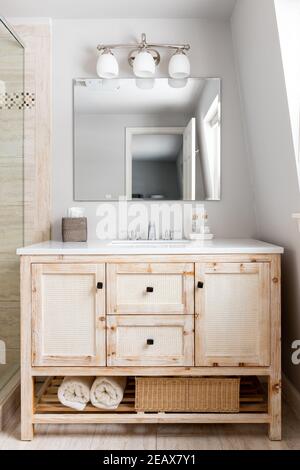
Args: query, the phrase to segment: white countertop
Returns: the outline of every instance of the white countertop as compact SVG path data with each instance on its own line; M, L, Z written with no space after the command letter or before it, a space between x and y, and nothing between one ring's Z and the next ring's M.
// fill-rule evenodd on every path
M280 254L284 252L283 247L252 239L229 239L214 239L210 241L194 242L187 240L183 242L181 241L163 242L154 247L149 241L143 242L125 242L124 246L114 244L110 241L93 241L73 243L65 243L58 241L48 241L17 249L17 255L110 255L151 254Z

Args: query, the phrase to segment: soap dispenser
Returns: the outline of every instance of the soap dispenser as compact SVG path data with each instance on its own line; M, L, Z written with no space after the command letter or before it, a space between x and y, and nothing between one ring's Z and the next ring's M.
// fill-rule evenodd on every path
M155 224L152 222L149 223L148 236L148 240L156 240L156 233Z
M189 235L189 239L197 241L212 240L215 236L210 232L210 228L211 227L207 226L208 216L207 211L202 207L197 207L193 210L192 221L192 231Z

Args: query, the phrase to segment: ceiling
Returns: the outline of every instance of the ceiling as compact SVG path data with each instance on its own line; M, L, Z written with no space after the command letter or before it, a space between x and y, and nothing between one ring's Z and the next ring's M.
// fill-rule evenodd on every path
M0 15L6 17L50 17L55 19L68 18L70 19L75 18L196 18L219 19L229 19L235 4L237 0L143 0L87 0L83 1L75 0L27 0L23 1L17 0L1 0Z
M183 139L182 135L158 134L155 135L139 134L132 137L132 154L133 160L145 161L174 162L176 161L181 148Z

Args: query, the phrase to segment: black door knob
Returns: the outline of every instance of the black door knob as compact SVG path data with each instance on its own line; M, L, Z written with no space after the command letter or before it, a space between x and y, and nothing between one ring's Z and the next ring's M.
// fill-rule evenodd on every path
M154 288L152 287L147 287L146 290L146 292L152 293L154 290Z
M97 289L103 289L103 282L98 282L97 285Z
M154 344L154 340L152 339L147 339L147 345L153 345Z
M197 285L197 288L202 289L204 287L204 283L200 281L199 281Z

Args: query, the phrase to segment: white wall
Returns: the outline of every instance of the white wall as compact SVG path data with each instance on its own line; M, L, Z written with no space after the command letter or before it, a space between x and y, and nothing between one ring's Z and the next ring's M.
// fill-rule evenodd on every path
M193 76L222 77L222 80L222 198L221 202L207 202L211 229L218 236L245 237L252 236L255 230L255 222L251 189L241 122L241 115L233 57L232 42L229 23L220 21L159 19L124 19L84 20L53 20L53 208L53 230L52 235L54 239L60 238L60 218L65 215L67 207L74 205L73 198L72 100L72 78L77 77L95 77L95 66L97 57L96 46L99 42L122 42L135 41L144 31L150 41L165 42L187 42L191 44L190 56ZM86 208L89 221L89 237L94 238L97 219L95 215L98 203L81 203ZM122 76L131 76L132 72L128 65L125 53L122 57L119 53ZM163 56L159 71L161 76L167 76L167 62Z
M295 152L295 157L298 164L298 170L299 188L300 186L300 150L299 146L300 130L300 0L275 0L275 7L277 19L281 49L287 92L291 123Z
M288 105L274 4L273 0L238 0L232 19L232 30L240 81L241 95L244 109L245 127L247 131L248 146L251 159L252 177L258 226L257 237L284 246L286 251L283 260L283 348L284 370L294 384L300 391L300 381L299 366L293 366L290 359L292 340L300 338L300 237L295 223L291 218L292 213L300 210L300 198Z

